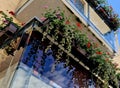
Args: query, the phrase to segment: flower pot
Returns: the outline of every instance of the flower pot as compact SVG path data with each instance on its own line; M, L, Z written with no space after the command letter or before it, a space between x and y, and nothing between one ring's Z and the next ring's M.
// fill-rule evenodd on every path
M108 18L108 15L104 8L100 8L97 10L99 14L101 17L102 18L105 20L109 19Z

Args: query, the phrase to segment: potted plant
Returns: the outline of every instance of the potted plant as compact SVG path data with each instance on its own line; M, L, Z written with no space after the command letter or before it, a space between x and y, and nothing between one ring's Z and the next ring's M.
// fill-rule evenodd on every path
M99 4L97 0L85 0L94 8L95 8L99 6Z

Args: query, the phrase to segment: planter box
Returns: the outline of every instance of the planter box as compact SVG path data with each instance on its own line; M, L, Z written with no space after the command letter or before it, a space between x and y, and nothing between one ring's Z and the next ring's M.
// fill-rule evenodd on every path
M99 4L99 3L95 0L86 0L95 10L97 6L98 8Z
M105 21L111 29L111 30L115 30L113 31L117 30L119 23L113 21L113 19L109 19Z
M97 11L99 16L104 20L108 20L109 14L108 13L104 8L100 6L96 11Z
M110 18L109 13L104 9L105 8L100 6L96 11L98 14L104 21L109 27L110 29L115 31L118 27L119 23L117 22L118 21L112 18Z

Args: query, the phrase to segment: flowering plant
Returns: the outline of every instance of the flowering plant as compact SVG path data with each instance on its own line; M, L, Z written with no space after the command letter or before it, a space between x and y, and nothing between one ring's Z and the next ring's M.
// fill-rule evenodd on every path
M90 65L88 63L84 63L89 66L92 72L94 72L98 75L103 79L104 79L107 84L107 86L108 86L110 82L112 86L118 86L118 83L116 75L116 70L115 66L110 59L110 57L108 53L104 52L100 49L97 46L96 48L96 44L91 42L85 34L81 33L81 31L76 28L81 28L81 24L78 22L76 23L76 27L71 25L70 26L70 22L67 18L67 21L64 16L64 13L59 10L57 11L47 11L44 16L45 16L45 18L49 20L48 27L47 25L47 30L46 30L50 36L52 36L56 42L62 46L69 52L71 52L73 46L80 48L81 48L86 51L87 56L88 60L89 61L91 62ZM63 55L59 54L56 54L58 55L55 57L59 58ZM59 53L63 53L61 52L63 51L59 50L58 49ZM73 45L73 41L74 39L74 43ZM69 61L68 59L67 61Z
M13 18L12 17L8 17L3 11L0 11L0 17L1 15L0 22L0 30L1 30L11 22L13 21Z
M114 12L112 6L104 6L104 7L108 14L108 17L111 23L112 23L117 26L116 27L116 28L120 27L118 26L120 23L119 15Z
M89 4L90 6L91 4L91 8L92 6L95 10L96 11L100 14L98 14L104 21L111 29L112 30L116 31L120 26L120 20L118 14L115 13L112 7L113 6L109 6L106 0L86 0Z
M99 15L103 14L108 16L103 18L105 21L105 23L106 21L109 26L110 26L111 30L115 30L114 31L118 29L120 26L120 20L118 14L115 13L112 7L113 6L110 6L106 4L102 5L99 6L101 7L105 10L102 11L105 13L99 13ZM98 8L98 10L99 10L99 9Z

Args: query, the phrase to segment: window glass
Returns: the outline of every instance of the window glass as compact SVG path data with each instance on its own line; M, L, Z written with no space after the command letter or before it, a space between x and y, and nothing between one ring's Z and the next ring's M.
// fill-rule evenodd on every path
M75 6L78 10L84 14L84 5L82 1L80 0L70 0Z

